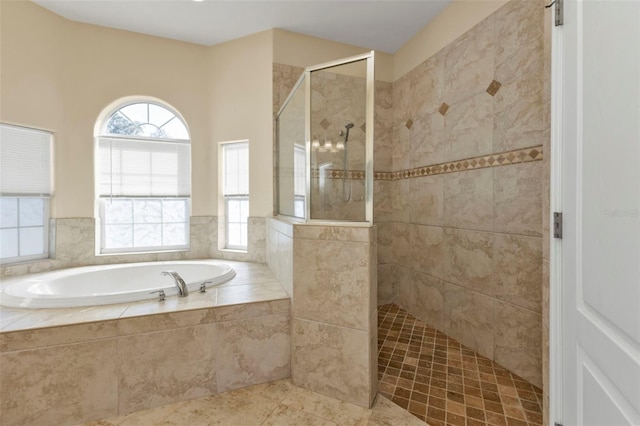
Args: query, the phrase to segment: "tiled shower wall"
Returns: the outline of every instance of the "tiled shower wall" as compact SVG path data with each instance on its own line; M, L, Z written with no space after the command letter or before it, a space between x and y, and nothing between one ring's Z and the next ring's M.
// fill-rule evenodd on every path
M549 27L545 29L544 4L538 0L512 0L452 43L393 83L376 82L374 219L378 229L378 304L393 302L469 347L492 359L538 386L542 386L543 341L542 334L543 233L548 232L549 60ZM278 110L303 69L274 63L274 114Z
M375 205L379 236L379 304L393 301L414 315L535 384L542 387L542 208L543 172L543 148L549 139L549 125L544 102L545 96L543 3L537 0L513 0L436 54L396 81L393 86L393 134L392 173L378 173Z
M190 247L189 251L96 256L95 251L96 221L92 218L78 218L50 219L50 259L0 267L0 277L13 276L64 268L90 265L138 262L216 258L242 261L265 262L266 228L264 217L249 217L248 222L248 248L246 253L218 250L218 218L214 216L191 216L190 221Z

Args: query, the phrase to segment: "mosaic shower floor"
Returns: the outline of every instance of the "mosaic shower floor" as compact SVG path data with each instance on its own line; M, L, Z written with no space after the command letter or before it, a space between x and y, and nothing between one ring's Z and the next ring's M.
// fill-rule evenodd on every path
M542 424L542 391L489 359L465 347L455 340L422 322L393 304L379 306L378 321L379 355L378 359L379 393L427 423L431 426L460 425L538 426Z

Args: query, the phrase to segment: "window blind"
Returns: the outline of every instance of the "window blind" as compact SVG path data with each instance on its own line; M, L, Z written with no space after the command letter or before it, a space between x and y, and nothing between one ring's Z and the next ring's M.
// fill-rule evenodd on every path
M223 145L224 171L224 195L245 195L249 194L249 163L248 142L241 142L239 143L231 143Z
M9 195L50 196L52 191L51 168L51 154L52 134L48 132L4 124L0 124L0 195Z
M98 191L100 197L119 197L123 196L134 197L146 196L163 197L189 197L191 192L191 164L190 143L130 139L120 138L99 138L98 143L99 154L98 175Z

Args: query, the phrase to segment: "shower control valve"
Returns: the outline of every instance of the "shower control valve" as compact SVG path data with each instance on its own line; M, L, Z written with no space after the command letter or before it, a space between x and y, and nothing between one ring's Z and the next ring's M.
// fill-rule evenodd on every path
M158 301L161 302L165 301L166 297L165 291L162 289L160 290L158 290L150 292L150 294L159 293L158 296L159 297Z

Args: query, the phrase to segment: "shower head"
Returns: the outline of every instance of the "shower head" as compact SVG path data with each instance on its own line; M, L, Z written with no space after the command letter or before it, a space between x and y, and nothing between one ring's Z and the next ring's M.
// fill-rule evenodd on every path
M350 129L354 127L354 123L347 123L345 126L346 129Z

